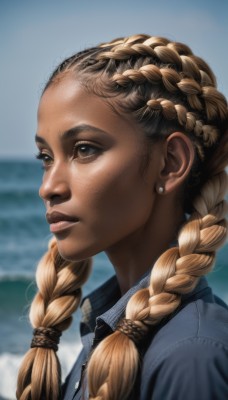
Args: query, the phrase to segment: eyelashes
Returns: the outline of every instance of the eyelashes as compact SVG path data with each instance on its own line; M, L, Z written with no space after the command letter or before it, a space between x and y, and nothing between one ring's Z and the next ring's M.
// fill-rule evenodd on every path
M79 142L75 144L74 149L74 158L81 159L79 160L88 159L97 155L101 153L102 150L99 147L87 142Z
M41 151L39 151L35 156L36 159L42 161L42 169L48 169L46 168L50 165L51 161L51 157L48 154Z
M76 143L73 147L73 151L71 152L70 157L72 157L72 159L77 161L83 163L89 162L93 160L99 155L101 154L103 150L100 146L85 141L81 141ZM42 167L45 169L49 167L53 162L54 161L54 157L53 156L49 154L43 149L38 152L35 157L39 160L42 161Z
M51 157L45 153L39 152L37 152L39 153L35 155L35 158L39 160L45 161Z

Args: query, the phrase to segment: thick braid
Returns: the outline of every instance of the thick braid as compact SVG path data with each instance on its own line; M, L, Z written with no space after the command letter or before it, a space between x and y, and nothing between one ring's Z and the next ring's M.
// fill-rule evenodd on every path
M191 291L196 285L200 276L210 272L213 266L216 251L223 243L226 237L227 231L225 220L227 209L224 199L224 195L227 188L227 177L225 172L223 171L208 181L203 188L201 193L194 204L196 210L180 232L178 239L179 247L175 247L168 250L159 257L152 270L149 288L138 291L128 302L126 310L126 319L131 321L147 334L149 326L158 324L161 320L174 312L181 303L181 295ZM125 334L121 331L116 331L100 343L93 353L88 366L88 378L91 400L127 399L132 389L137 375L139 360L138 350L134 342ZM120 378L118 371L124 371Z
M81 287L87 279L90 271L91 262L88 260L76 263L70 263L63 260L59 254L57 248L56 240L52 239L49 244L49 250L43 257L38 265L36 277L39 290L35 297L31 306L30 315L30 320L33 327L41 330L46 334L53 330L60 334L64 330L68 328L72 319L72 314L78 307L81 297ZM61 374L58 358L55 351L51 348L43 348L41 344L41 347L34 347L29 350L24 359L19 372L17 392L17 399L24 400L39 400L43 398L51 400L56 400L60 398Z

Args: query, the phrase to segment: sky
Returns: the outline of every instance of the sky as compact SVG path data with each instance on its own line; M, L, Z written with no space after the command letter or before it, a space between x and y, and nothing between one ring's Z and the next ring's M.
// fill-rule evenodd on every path
M86 47L110 40L116 37L130 35L136 33L146 33L154 36L158 35L188 44L195 53L207 61L216 75L219 89L227 96L228 92L228 53L227 49L228 31L228 0L155 0L116 0L110 1L94 0L0 0L0 158L33 158L36 152L34 144L34 137L36 130L36 117L39 100L44 85L55 66L66 57Z

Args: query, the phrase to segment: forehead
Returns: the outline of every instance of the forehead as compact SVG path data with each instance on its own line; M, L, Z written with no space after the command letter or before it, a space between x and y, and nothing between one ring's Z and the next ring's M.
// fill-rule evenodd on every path
M138 135L142 141L143 134L140 127L129 115L119 114L115 111L110 101L88 92L74 76L67 76L60 80L51 84L45 91L41 98L38 110L38 132L42 133L51 130L64 131L70 129L78 124L88 124L96 126L98 128L111 133L122 132L131 132Z

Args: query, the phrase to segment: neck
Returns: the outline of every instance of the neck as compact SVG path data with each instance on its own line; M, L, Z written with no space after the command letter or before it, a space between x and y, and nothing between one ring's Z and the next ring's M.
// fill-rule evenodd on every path
M177 210L177 206L176 202L173 202L173 207L167 207L167 200L165 196L159 198L158 206L154 209L153 213L143 228L140 229L107 250L106 253L114 267L117 277L121 292L123 294L127 291L150 269L161 254L170 247L170 246L177 238L177 233L184 219L184 214L182 210Z

